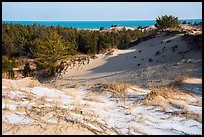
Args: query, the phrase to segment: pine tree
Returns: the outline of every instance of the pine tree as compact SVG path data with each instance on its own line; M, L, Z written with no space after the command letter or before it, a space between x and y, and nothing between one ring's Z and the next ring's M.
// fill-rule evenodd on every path
M62 35L61 37L57 32L52 30L53 31L49 31L48 35L42 40L36 39L34 42L36 46L36 48L32 52L35 58L35 60L37 67L38 70L44 69L46 76L50 76L55 75L57 66L59 65L58 62L59 60L64 59L69 57L76 52L73 44L62 39Z
M171 15L168 16L166 15L164 16L163 16L156 18L156 22L155 27L156 25L158 29L164 29L171 28L175 28L179 26L179 22L178 17L175 17Z

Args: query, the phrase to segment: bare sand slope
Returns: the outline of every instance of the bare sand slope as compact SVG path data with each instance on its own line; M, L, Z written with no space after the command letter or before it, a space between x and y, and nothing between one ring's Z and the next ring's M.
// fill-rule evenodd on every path
M61 79L57 79L53 84L60 85L64 85L76 83L105 82L115 82L132 83L136 83L140 85L145 85L150 81L156 83L168 82L169 80L173 80L177 77L185 75L188 75L196 77L202 77L202 53L197 51L193 51L191 50L183 56L178 52L183 52L187 51L191 48L186 41L182 40L182 36L185 34L171 34L167 35L164 31L163 33L159 34L154 38L142 42L135 46L125 50L120 50L116 49L111 52L106 53L97 55L98 58L90 60L90 63L82 66L81 67L77 66L68 69ZM160 54L156 55L158 50ZM171 47L175 47L174 49Z

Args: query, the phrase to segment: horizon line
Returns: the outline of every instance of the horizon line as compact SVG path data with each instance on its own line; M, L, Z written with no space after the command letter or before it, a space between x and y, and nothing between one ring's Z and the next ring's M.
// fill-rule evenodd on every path
M72 22L77 21L138 21L153 20L157 20L155 19L134 19L136 20L130 19L125 20L121 19L123 20L1 20L4 21L59 21L57 22L62 21L74 21ZM202 21L202 18L179 18L179 20L184 20L187 19L185 20L192 19L201 19Z

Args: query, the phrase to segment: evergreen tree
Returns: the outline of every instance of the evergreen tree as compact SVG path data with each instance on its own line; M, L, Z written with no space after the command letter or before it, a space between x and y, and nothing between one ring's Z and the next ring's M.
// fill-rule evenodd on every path
M2 71L4 72L8 72L10 68L10 61L7 56L2 56Z
M2 56L2 72L8 73L6 74L10 77L8 78L14 78L14 75L13 68L16 67L16 59L14 58L10 59L6 56Z
M156 18L156 25L158 29L164 29L171 28L175 28L179 26L179 22L178 17L175 17L171 15L168 16L166 15L164 16L163 16Z
M54 75L56 68L59 64L60 60L71 56L79 52L87 54L94 54L99 53L111 48L125 48L129 47L129 43L133 41L143 37L149 35L149 32L145 31L143 32L137 29L133 30L114 31L108 32L110 31L100 31L80 30L72 28L57 26L58 27L50 26L42 26L35 24L31 25L11 24L2 23L2 54L7 57L2 58L2 65L3 71L12 74L11 70L14 65L10 62L15 62L10 58L20 56L18 57L24 56L35 59L36 64L37 66L37 70L43 70L46 75ZM116 27L116 25L112 25L112 27Z
M35 41L34 42L36 46L35 50L33 51L32 52L35 58L35 60L37 67L38 70L44 69L44 73L46 76L50 76L55 75L56 71L56 67L59 65L58 62L59 60L67 58L71 55L75 53L75 50L74 45L73 45L69 42L63 40L61 36L56 32L58 31L50 31L47 36L43 39L43 41L38 39Z

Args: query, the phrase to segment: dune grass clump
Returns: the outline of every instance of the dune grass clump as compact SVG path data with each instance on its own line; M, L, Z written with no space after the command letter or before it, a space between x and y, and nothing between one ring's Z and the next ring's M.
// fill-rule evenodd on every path
M169 84L170 86L174 87L179 86L188 78L190 77L187 75L183 75L185 76L178 77L173 81Z
M158 97L159 96L163 97L165 99L178 99L178 97L176 96L183 95L190 94L188 95L192 94L186 91L185 90L170 86L167 85L166 87L165 85L163 86L154 87L150 90L152 91L146 95L148 96L143 100L146 101L148 100L149 102L154 101L154 99ZM157 103L159 103L158 101Z
M143 100L142 101L143 104L149 106L149 105L156 106L162 111L166 113L170 113L173 115L185 116L186 118L191 119L197 120L197 121L202 123L202 115L200 115L188 109L188 106L189 104L195 106L202 106L202 103L198 102L195 103L189 102L188 97L193 97L194 95L194 94L178 88L167 86L157 86L159 87L155 87L151 92L147 94L147 97ZM178 96L186 96L186 98L182 98L182 99Z
M183 92L177 89L173 88L172 88L165 86L161 86L159 87L154 87L152 91L151 89L151 92L147 94L147 96L142 102L146 105L150 105L157 106L163 109L163 110L171 106L170 100L173 99L177 99L176 95L181 95L182 93Z
M83 85L79 83L75 83L75 84L68 86L68 88L78 88L82 86Z
M101 93L104 92L109 92L113 93L113 97L124 97L126 94L126 90L130 87L132 86L130 84L116 83L100 83L96 84L93 84L95 85L90 88L93 92L97 92Z

